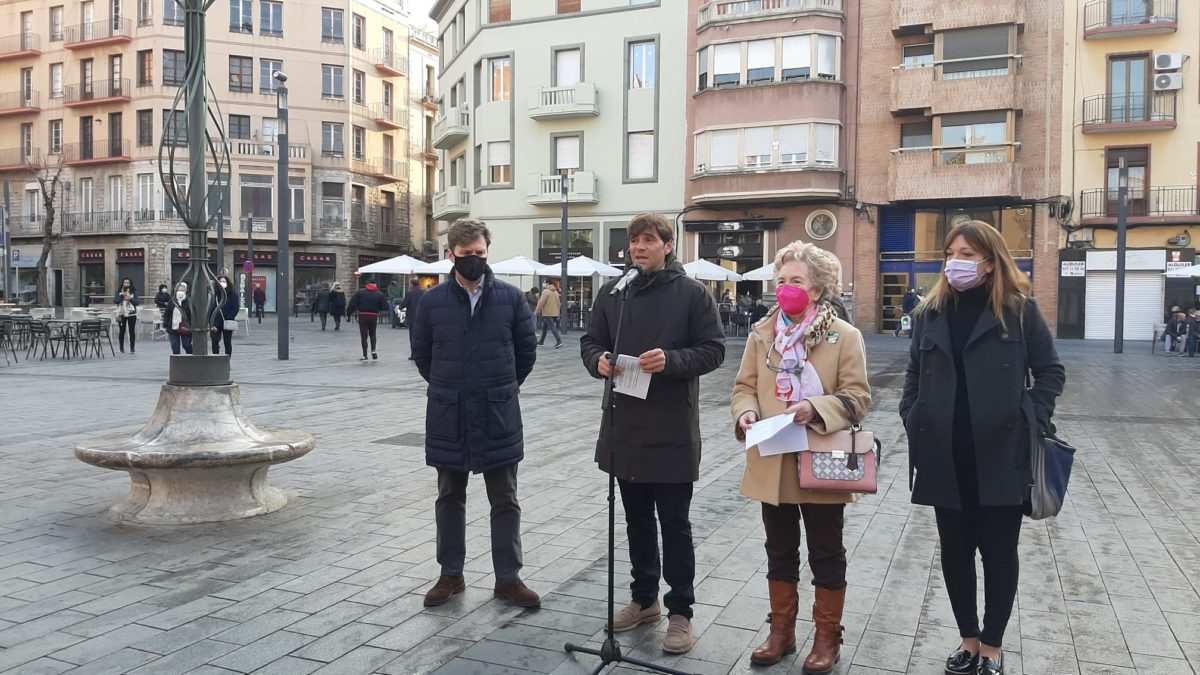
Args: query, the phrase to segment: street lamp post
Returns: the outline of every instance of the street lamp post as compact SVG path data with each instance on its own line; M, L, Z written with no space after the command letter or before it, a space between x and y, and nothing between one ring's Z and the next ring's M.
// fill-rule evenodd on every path
M244 232L246 232L247 240L247 248L246 259L243 265L243 271L246 278L245 287L245 305L248 309L253 300L253 271L254 267L253 244L253 221L251 216L243 216L241 220Z
M568 265L569 250L568 239L569 193L569 183L570 177L567 170L562 170L561 175L561 272L562 279L561 283L562 289L560 314L559 318L560 328L563 333L567 332L570 320L569 309L569 288ZM566 321L562 320L565 315Z
M1128 209L1128 169L1125 156L1121 154L1119 158L1118 175L1118 198L1116 270L1114 353L1119 354L1123 352L1123 333L1125 298L1126 256Z
M278 229L278 254L279 260L277 269L276 304L278 321L277 350L277 358L286 361L289 357L289 315L287 305L291 297L291 262L289 250L290 226L290 194L288 178L289 171L288 112L288 91L286 85L287 75L276 69L271 75L279 83L276 87L278 128L277 139L278 165L278 193L277 197Z

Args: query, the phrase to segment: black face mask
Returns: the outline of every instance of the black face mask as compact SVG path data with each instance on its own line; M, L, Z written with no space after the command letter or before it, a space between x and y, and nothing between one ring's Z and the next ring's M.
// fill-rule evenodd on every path
M465 279L471 282L475 282L483 276L487 266L487 258L474 255L467 256L456 256L454 263L454 270Z

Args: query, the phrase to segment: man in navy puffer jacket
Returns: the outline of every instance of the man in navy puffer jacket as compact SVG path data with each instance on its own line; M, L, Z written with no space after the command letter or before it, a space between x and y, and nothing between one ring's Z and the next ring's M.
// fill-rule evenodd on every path
M483 474L490 503L492 557L496 580L494 595L522 607L539 607L541 598L521 581L520 507L517 500L517 464L523 457L523 428L519 403L519 388L532 369L537 355L533 319L522 291L494 278L486 262L491 233L482 221L460 218L447 233L454 269L449 282L426 291L410 324L410 340L413 358L421 375L428 383L426 422L426 462L438 471L438 496L435 508L437 531L437 560L441 567L440 580L425 594L425 606L438 606L464 590L466 488L470 472Z

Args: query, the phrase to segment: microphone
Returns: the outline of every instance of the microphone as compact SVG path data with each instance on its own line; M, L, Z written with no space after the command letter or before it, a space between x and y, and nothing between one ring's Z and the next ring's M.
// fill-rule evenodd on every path
M611 291L611 295L616 295L625 291L628 286L640 275L644 272L640 266L632 266L626 273L616 284Z

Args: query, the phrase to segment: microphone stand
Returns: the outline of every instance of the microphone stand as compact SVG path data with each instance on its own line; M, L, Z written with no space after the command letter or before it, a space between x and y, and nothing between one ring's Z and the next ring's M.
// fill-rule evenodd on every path
M615 444L610 433L608 447L609 463L608 498L608 589L606 638L598 650L567 642L564 647L565 652L575 652L599 656L602 662L593 670L592 675L597 675L612 663L625 663L649 670L670 675L688 675L692 674L623 655L619 644L614 635L614 603L615 499L616 484L615 471ZM610 372L606 379L601 409L607 412L610 431L616 431L616 399L615 384L617 355L628 289L618 291L618 315L612 349L609 354Z

